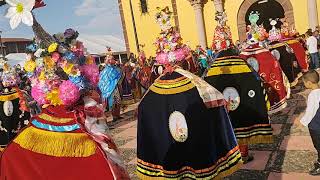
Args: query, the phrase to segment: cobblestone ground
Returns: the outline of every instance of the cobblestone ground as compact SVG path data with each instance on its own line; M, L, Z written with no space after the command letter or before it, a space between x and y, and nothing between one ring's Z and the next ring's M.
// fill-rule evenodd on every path
M273 144L254 145L250 147L251 153L253 153L255 160L243 166L241 170L238 171L229 177L225 178L227 180L319 180L320 177L313 177L308 175L308 171L312 168L314 160L316 159L316 152L314 148L307 128L298 128L297 122L295 121L299 115L303 112L306 106L306 99L309 91L302 88L301 81L296 88L292 89L292 93L291 97L288 101L288 106L280 112L271 116L271 120L274 131L275 140ZM134 116L134 111L136 104L128 108L123 114L124 119L114 124L109 123L112 135L120 149L128 170L133 180L134 179L138 179L135 174L136 150L136 144L137 122Z

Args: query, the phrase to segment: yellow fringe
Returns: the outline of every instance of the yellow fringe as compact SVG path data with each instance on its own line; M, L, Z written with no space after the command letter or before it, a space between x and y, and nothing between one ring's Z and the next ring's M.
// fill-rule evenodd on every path
M195 87L196 86L192 83L190 83L183 86L174 88L167 89L163 88L160 88L154 85L150 86L150 88L149 89L154 92L160 94L176 94L180 93L185 92Z
M96 150L96 145L94 141L89 138L89 136L83 133L70 133L52 132L38 129L30 126L21 132L13 141L21 146L21 147L37 153L58 157L87 157L95 154Z
M70 122L74 120L73 118L60 118L48 115L48 114L43 113L37 116L42 119L50 122L59 123L66 123Z
M225 74L236 74L252 72L248 65L233 65L235 66L230 65L232 66L228 66L214 67L210 68L207 75L208 77L213 76Z
M269 144L273 143L274 139L273 140L273 135L259 135L257 136L253 136L253 137L237 139L239 145L258 144Z
M19 95L16 91L15 93L7 95L1 95L0 97L0 101L11 101L15 99L19 98Z

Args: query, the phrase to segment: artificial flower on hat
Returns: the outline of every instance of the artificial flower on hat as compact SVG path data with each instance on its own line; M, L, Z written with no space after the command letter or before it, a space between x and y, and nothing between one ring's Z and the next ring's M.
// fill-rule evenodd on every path
M52 43L48 48L48 52L51 53L55 52L57 50L58 46L58 44L56 43Z
M31 12L35 4L35 0L6 0L6 3L10 5L10 6L6 15L5 16L6 18L10 18L10 27L13 29L15 29L21 22L29 26L32 26L33 24L33 17Z
M47 67L45 68L52 69L55 67L55 63L53 59L49 56L47 56L43 58L45 66Z
M39 48L35 51L34 56L39 58L40 56L41 58L42 53L46 51L45 50L41 48Z
M35 71L37 64L36 66L36 62L30 59L31 60L27 60L25 63L24 67L25 71L30 72L34 72L34 69Z
M71 75L72 70L74 66L74 65L70 63L66 63L63 67L64 72L69 75L70 73Z
M46 5L43 0L36 0L35 2L34 9L39 8L46 6Z
M85 63L89 65L90 64L94 64L95 62L94 63L94 58L90 55L86 57L86 62Z
M54 89L52 90L46 95L46 99L50 101L51 105L55 106L60 105L64 104L63 103L61 99L59 97L59 91L58 89Z

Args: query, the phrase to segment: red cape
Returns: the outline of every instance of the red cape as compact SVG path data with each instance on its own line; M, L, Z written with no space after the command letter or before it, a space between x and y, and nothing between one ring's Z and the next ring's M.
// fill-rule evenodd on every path
M109 159L100 146L82 127L74 130L66 127L68 127L78 124L77 117L74 112L68 110L62 106L56 107L49 107L40 114L31 119L46 125L42 127L33 123L23 130L4 151L1 157L1 163L0 180L34 180L38 179L55 180L107 180L112 180L114 177L110 167ZM50 130L45 128L48 127L65 127L63 130ZM114 173L120 174L118 171Z
M296 40L289 40L291 41L287 41L288 45L292 48L296 57L298 61L299 66L304 70L308 70L309 66L307 61L307 57L305 51L305 50L300 42Z
M82 158L54 157L32 152L21 147L15 143L11 143L4 152L2 156L1 163L1 169L0 180L40 180L44 179L49 180L90 180L88 179L97 180L112 180L113 176L106 162L102 153L99 149L95 154L89 157Z
M272 55L267 49L262 48L254 46L255 47L250 47L241 53L240 56L245 59L247 59L251 57L255 58L258 62L259 64L259 74L262 78L264 81L264 85L268 95L269 99L271 105L270 112L275 112L280 110L286 106L286 102L287 92L284 80L283 81L283 76L281 67L279 63Z

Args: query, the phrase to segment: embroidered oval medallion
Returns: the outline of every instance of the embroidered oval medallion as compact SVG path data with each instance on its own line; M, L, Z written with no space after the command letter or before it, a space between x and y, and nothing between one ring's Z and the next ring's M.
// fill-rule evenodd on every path
M225 99L229 104L229 110L232 111L236 110L239 106L240 104L240 97L238 91L233 87L228 87L224 89L223 94Z
M11 116L13 113L13 103L10 101L5 101L3 105L3 109L6 116Z
M175 141L180 142L184 142L187 140L188 136L188 130L187 123L185 117L181 112L175 111L170 115L169 120L169 129L172 136L175 140Z
M279 51L275 49L276 50L272 50L271 53L277 60L281 60L280 59L281 56Z
M161 75L162 75L163 71L163 67L161 66L159 66L158 69L158 74Z
M248 64L252 66L250 67L254 67L252 68L257 72L259 72L259 64L256 58L252 57L251 57L247 59Z
M255 91L251 90L248 92L248 96L252 98L255 96Z

